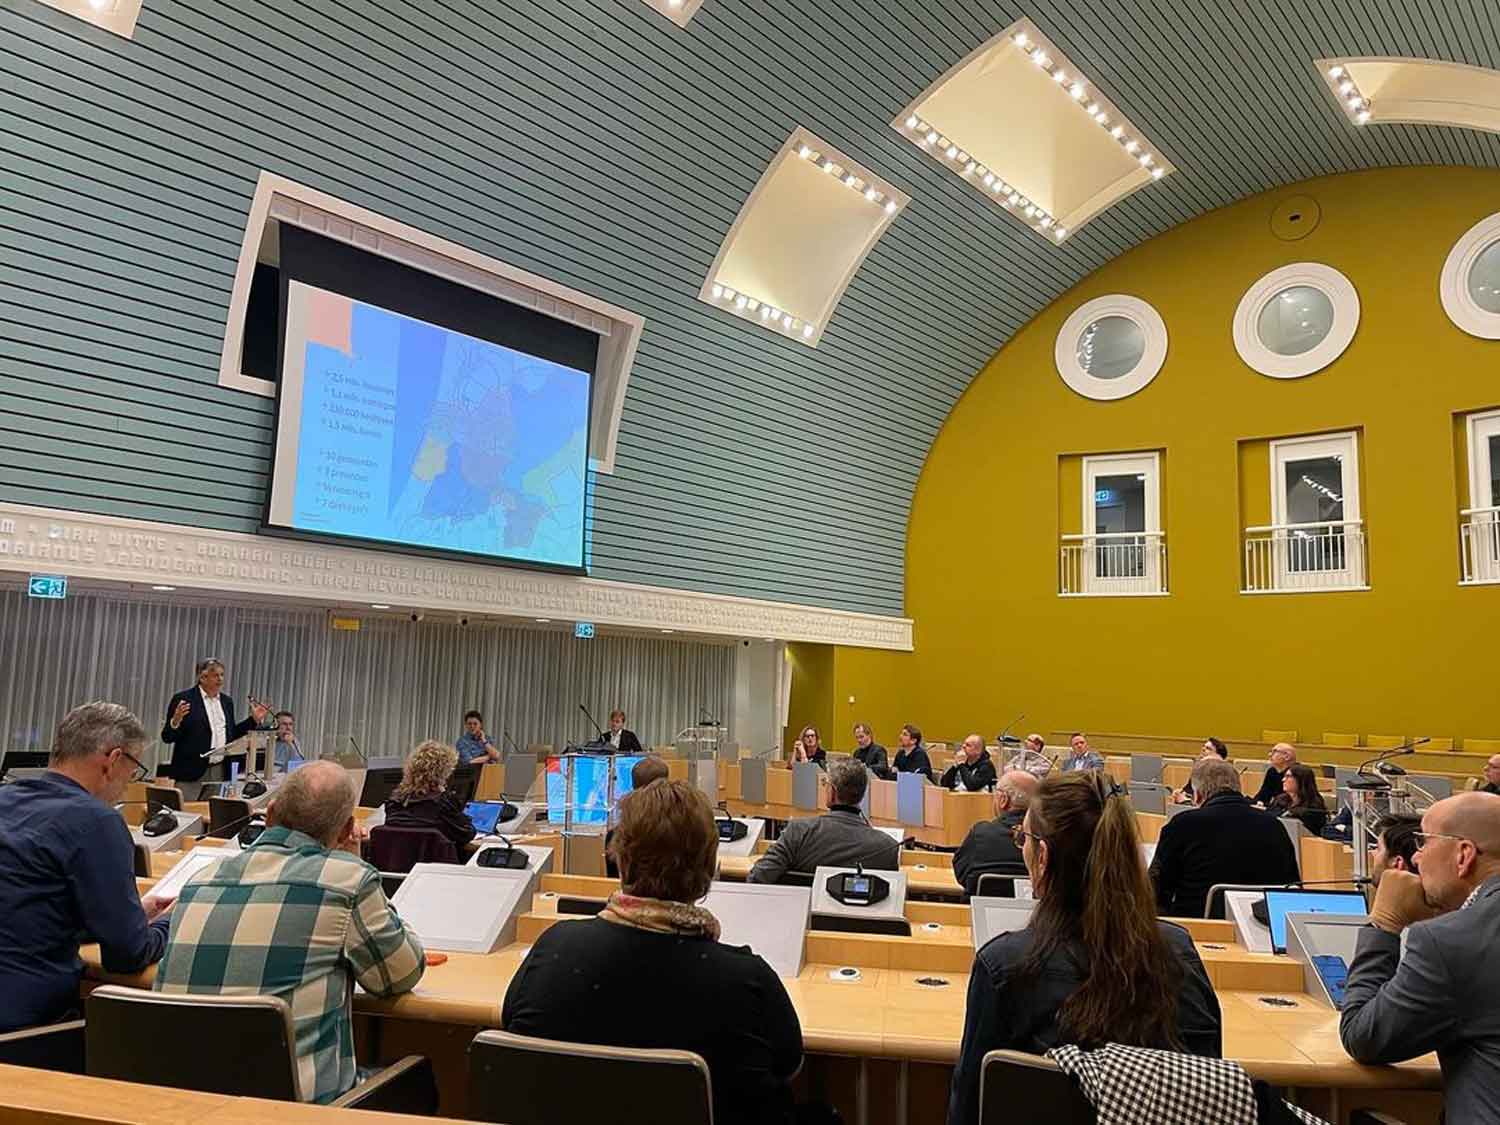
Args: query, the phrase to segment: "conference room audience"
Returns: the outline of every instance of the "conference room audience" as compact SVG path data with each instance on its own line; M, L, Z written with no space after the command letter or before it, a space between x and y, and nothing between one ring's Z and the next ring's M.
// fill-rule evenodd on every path
M1252 803L1265 807L1273 800L1282 793L1285 773L1290 766L1296 762L1296 750L1291 744L1282 742L1273 746L1268 756L1269 764L1260 787L1256 794L1252 797Z
M885 777L890 773L886 749L874 741L872 731L868 724L862 722L854 724L853 731L856 747L852 757L863 764L878 777Z
M990 873L1025 877L1026 870L1020 847L1015 840L1015 830L1021 825L1030 799L1040 783L1032 774L1019 770L1005 772L998 780L993 797L994 819L977 823L969 830L954 856L953 873L967 895L977 894L980 877Z
M613 751L626 756L639 755L644 751L636 733L625 728L626 715L624 711L617 708L610 712L605 742Z
M784 986L766 962L748 948L719 943L720 922L698 903L708 891L715 869L718 837L708 799L687 781L660 780L628 794L620 803L620 819L612 844L622 883L596 918L559 923L542 933L510 983L503 1002L502 1025L509 1032L541 1038L637 1049L673 1049L697 1052L709 1066L714 1122L731 1125L789 1122L792 1112L791 1080L802 1062L802 1029Z
M1228 746L1216 737L1208 737L1199 751L1198 759L1209 759L1215 757L1221 760L1228 760ZM1178 804L1191 804L1193 800L1193 785L1190 777L1181 789L1172 794L1172 800Z
M279 770L284 770L294 761L306 760L295 733L295 717L292 712L283 710L275 714L275 724L276 736L273 748L275 767Z
M1370 875L1377 888L1383 872L1389 870L1413 872L1417 871L1415 855L1418 849L1418 835L1421 824L1421 816L1401 814L1389 814L1381 819L1376 826L1377 841L1376 846L1371 852L1369 866Z
M1492 794L1500 795L1500 753L1489 757L1484 768L1484 782L1478 787L1480 791Z
M464 730L456 741L455 746L460 762L465 764L482 763L488 761L499 761L502 757L493 742L485 732L483 716L478 710L471 709L465 712L463 718Z
M1348 974L1339 1027L1343 1046L1356 1061L1367 1064L1395 1063L1436 1051L1443 1077L1445 1119L1455 1123L1500 1123L1500 974L1495 971L1496 936L1500 934L1500 795L1470 791L1436 802L1423 813L1416 857L1419 873L1391 869L1382 874L1366 927L1360 929Z
M1299 819L1311 834L1317 835L1328 823L1328 812L1326 803L1318 788L1316 776L1308 766L1294 762L1286 770L1283 777L1283 791L1268 804L1267 809L1278 817Z
M945 788L976 792L991 789L996 784L997 775L994 762L987 750L982 736L976 733L966 737L961 746L959 755L941 777L941 785Z
M1044 753L1045 745L1042 735L1034 733L1026 737L1020 749L1007 760L1005 768L1007 772L1014 770L1022 770L1031 774L1039 779L1046 777L1052 770L1054 762Z
M642 789L652 782L669 776L669 769L664 759L655 755L647 755L636 762L631 771L631 791ZM619 874L612 852L611 845L616 829L612 827L606 832L604 857L607 877L618 878Z
M872 827L860 808L869 781L865 766L849 757L831 761L828 770L828 813L822 815L792 819L748 873L747 880L752 883L780 883L787 872L813 873L819 866L853 867L858 864L871 869L899 870L899 842L886 833Z
M1160 914L1176 917L1203 917L1208 892L1216 884L1281 885L1300 878L1297 855L1285 828L1265 812L1255 809L1239 788L1239 773L1229 762L1203 757L1194 764L1191 776L1196 807L1167 819L1161 828L1150 871Z
M1064 756L1059 763L1059 770L1064 773L1075 772L1082 770L1102 770L1106 767L1103 757L1089 747L1086 736L1081 733L1075 733L1071 736L1069 753Z
M225 669L222 661L206 657L195 665L196 686L174 694L168 704L166 718L160 733L160 740L173 748L170 762L158 766L158 774L180 781L197 782L206 776L221 777L226 774L223 762L210 766L209 754L261 726L268 717L268 707L252 700L249 717L236 723L234 699L221 690L225 681Z
M815 726L807 726L802 730L794 744L792 762L811 762L823 769L827 770L827 754L821 743L820 734Z
M170 902L138 897L133 867L131 834L115 807L131 782L144 777L145 728L135 715L119 704L96 700L70 710L56 729L46 772L0 786L0 997L0 1033L71 1018L80 1010L80 941L98 941L104 969L112 973L136 973L159 959L165 946Z
M898 750L894 758L893 765L895 773L922 773L930 783L934 781L930 757L923 743L920 729L912 724L905 724L900 729L898 736Z
M963 1033L950 1094L948 1125L973 1125L978 1121L980 1074L985 1053L995 1049L1011 1049L1039 1054L1064 1043L1092 1049L1108 1043L1188 1052L1218 1058L1223 1050L1219 1004L1189 934L1180 927L1157 919L1141 858L1136 815L1123 789L1105 773L1096 771L1059 776L1042 781L1017 832L1037 902L1027 927L995 937L978 950L971 971Z
M181 892L154 985L159 992L201 995L273 995L290 1004L302 1098L325 1104L353 1087L357 1077L350 1000L354 983L378 998L409 992L425 973L424 948L387 901L377 870L358 857L354 786L347 770L330 761L315 761L287 776L268 805L266 829L250 847L189 880Z
M404 829L432 829L438 831L461 852L476 836L475 826L456 797L447 788L458 763L458 752L453 748L429 739L421 743L407 758L403 766L402 778L384 805L386 827Z

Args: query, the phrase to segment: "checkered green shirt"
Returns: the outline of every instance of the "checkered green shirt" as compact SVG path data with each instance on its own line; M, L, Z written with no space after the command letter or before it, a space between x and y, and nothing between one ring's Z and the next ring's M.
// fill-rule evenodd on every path
M279 996L291 1005L302 1099L326 1104L354 1086L356 1071L350 1004L353 980L373 995L388 996L412 990L425 969L424 949L387 901L376 870L349 852L329 851L307 835L279 827L266 830L252 847L197 875L184 886L173 911L167 947L158 968L154 988L165 993Z

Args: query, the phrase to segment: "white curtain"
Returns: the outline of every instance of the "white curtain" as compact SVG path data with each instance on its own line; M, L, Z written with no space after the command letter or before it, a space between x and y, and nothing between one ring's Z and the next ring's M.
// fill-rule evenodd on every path
M462 730L462 712L472 707L484 712L488 731L499 745L506 730L518 745L547 744L559 747L593 733L578 705L584 702L603 726L617 705L645 746L666 743L705 712L727 716L733 691L734 653L731 644L631 636L604 636L582 641L560 631L369 618L358 631L333 630L326 610L192 603L87 593L54 603L0 590L0 749L48 748L61 715L79 702L105 698L128 706L141 717L154 741L172 692L192 686L194 663L213 656L226 664L226 689L243 715L249 694L295 713L303 749L328 754L348 751L352 737L366 756L400 756L425 737L452 742Z

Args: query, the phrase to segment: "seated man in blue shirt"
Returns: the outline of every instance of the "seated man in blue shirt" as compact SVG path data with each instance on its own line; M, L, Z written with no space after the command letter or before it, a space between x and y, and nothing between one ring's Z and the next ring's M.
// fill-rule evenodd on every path
M492 741L484 731L483 718L478 710L469 710L464 713L465 732L459 736L455 746L459 755L460 764L483 764L489 761L499 761L501 756Z
M295 717L293 713L285 710L276 712L276 739L274 745L274 762L276 770L284 772L293 761L301 762L305 760L303 752L295 733Z
M147 735L139 719L124 707L110 702L91 702L73 709L58 726L46 774L0 787L0 970L0 1033L60 1021L80 1010L80 941L99 941L105 970L132 974L159 960L165 947L170 903L139 899L135 883L131 834L113 805L121 800L129 783L146 775L139 760Z

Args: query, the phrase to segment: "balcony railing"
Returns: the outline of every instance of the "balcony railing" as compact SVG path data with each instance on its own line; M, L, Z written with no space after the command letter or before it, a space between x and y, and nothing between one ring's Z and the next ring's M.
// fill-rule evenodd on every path
M1463 582L1467 584L1500 583L1500 506L1463 510L1460 529Z
M1166 547L1163 532L1120 532L1088 535L1062 535L1060 550L1059 594L1063 596L1153 595L1167 593Z
M1366 543L1362 520L1273 525L1247 528L1245 534L1244 593L1325 591L1366 588Z

